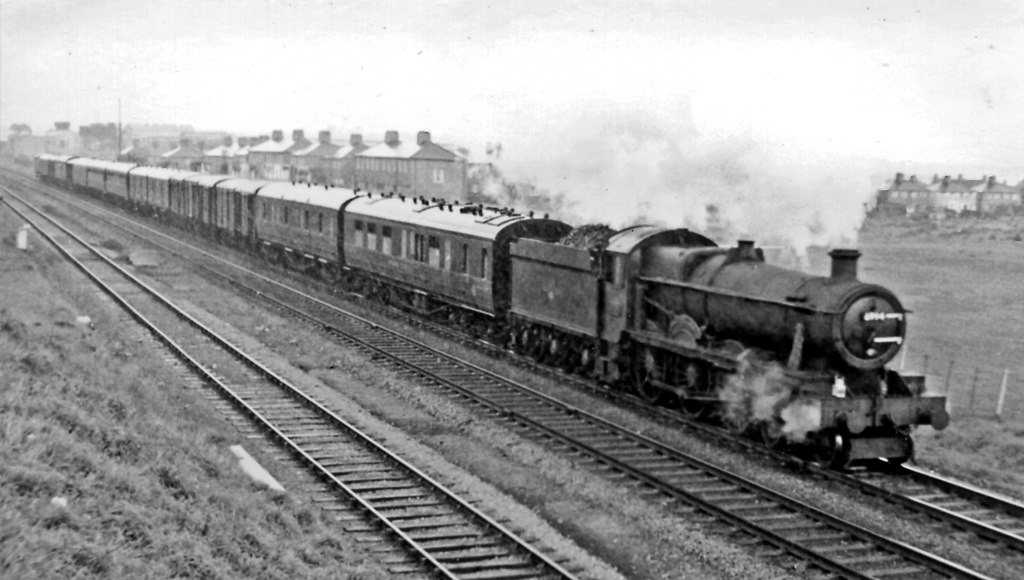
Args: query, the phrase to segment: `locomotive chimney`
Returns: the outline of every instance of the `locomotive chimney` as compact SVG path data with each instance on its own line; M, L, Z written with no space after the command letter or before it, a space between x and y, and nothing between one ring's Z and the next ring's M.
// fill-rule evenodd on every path
M829 252L829 256L832 258L831 281L853 281L857 280L857 262L861 254L858 250L852 249L836 249Z

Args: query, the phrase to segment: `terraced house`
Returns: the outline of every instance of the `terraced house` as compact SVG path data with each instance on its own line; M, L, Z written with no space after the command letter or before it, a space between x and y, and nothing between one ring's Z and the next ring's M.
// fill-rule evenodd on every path
M394 192L400 194L430 198L443 198L449 200L464 200L466 189L466 164L463 157L433 142L429 131L420 131L417 135L415 142L401 141L397 130L386 131L384 143L369 148L355 156L355 187L376 192Z

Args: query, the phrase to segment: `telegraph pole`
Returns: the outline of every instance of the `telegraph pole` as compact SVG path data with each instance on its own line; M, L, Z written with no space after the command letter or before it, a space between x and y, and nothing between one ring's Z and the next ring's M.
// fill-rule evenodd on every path
M122 141L122 129L121 106L121 99L119 96L118 103L118 146L117 153L114 159L118 161L123 150Z

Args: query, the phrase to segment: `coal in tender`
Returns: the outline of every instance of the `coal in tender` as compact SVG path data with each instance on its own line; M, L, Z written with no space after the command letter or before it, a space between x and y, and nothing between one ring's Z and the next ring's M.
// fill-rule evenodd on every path
M606 224L586 224L575 229L559 241L560 245L578 248L594 249L607 247L609 238L617 232Z

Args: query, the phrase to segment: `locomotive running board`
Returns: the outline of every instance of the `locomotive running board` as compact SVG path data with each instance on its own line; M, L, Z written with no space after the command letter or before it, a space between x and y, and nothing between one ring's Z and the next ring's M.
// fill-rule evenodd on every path
M710 349L700 347L694 348L684 346L662 335L644 331L630 331L629 335L634 341L674 353L685 357L703 360L709 362L722 369L733 371L739 369L739 362L736 357Z

